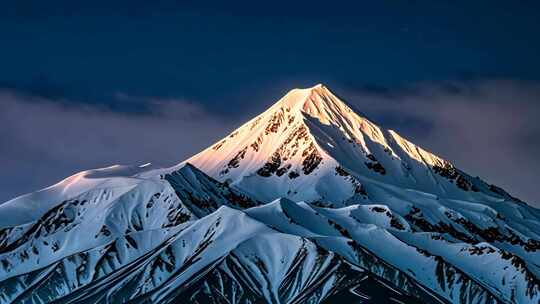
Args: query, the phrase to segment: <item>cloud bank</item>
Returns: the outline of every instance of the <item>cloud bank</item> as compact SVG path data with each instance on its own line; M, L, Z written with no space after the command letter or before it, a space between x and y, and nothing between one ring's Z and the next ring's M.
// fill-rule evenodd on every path
M15 196L40 189L50 185L78 171L118 164L142 164L150 162L160 165L168 166L180 161L204 148L231 130L238 122L222 119L208 112L198 105L180 100L168 100L148 99L145 104L150 111L143 113L128 113L80 103L73 103L22 95L8 90L0 91L0 169L0 202L5 201Z
M144 111L123 111L121 102L113 108L89 104L24 95L10 90L0 90L0 201L5 201L15 196L48 186L78 171L118 164L141 164L150 162L165 166L174 164L207 147L259 111L261 105L248 105L236 114L219 114L211 111L212 105L195 103L177 99L135 98L126 94L118 94L117 99L127 105L134 103ZM540 153L540 82L491 80L483 81L415 85L401 90L391 90L382 88L350 87L337 90L348 102L384 127L393 129L423 147L451 161L457 166L470 174L502 187L512 194L536 206L540 207L540 188L537 181L540 164L537 158Z
M501 186L514 195L538 207L540 206L540 188L538 184L540 145L540 83L502 80L491 80L487 81L462 82L439 84L423 84L401 90L371 89L349 89L349 101L373 119L407 137L414 142L443 157L473 176L479 176L491 183Z

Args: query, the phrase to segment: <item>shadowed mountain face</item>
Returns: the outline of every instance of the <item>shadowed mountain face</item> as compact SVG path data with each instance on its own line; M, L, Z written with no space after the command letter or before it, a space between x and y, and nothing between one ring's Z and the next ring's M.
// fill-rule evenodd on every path
M172 168L132 167L117 166L78 173L53 186L0 204L0 303L398 303L537 303L540 299L540 212L495 186L472 177L445 160L411 143L393 131L382 128L356 112L323 85L306 89L294 89L267 110L204 151Z

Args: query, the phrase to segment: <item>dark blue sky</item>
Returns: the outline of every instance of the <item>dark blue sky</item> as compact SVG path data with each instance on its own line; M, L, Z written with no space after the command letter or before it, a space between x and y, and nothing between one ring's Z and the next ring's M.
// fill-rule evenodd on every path
M537 1L313 1L261 2L223 1L219 4L200 1L94 1L15 1L0 8L0 35L2 42L0 61L0 84L54 97L59 96L81 101L111 104L117 92L140 96L183 97L209 106L214 110L229 111L231 104L244 105L247 99L261 95L275 97L292 86L307 86L321 81L331 87L395 87L423 81L488 78L540 79L540 6ZM121 104L122 109L136 108L135 104Z
M413 140L456 162L467 170L500 184L519 197L540 202L540 194L532 174L540 169L536 157L540 151L540 127L535 118L540 111L540 5L538 1L232 1L218 3L203 1L23 1L0 2L0 106L4 116L0 122L0 200L48 185L75 171L120 162L154 161L175 162L196 152L274 102L289 89L323 83L385 126L396 129ZM152 147L134 145L136 133L152 137ZM164 106L175 108L181 117L163 116ZM54 146L49 139L50 132L56 132ZM483 140L466 138L470 133ZM86 112L95 113L90 121ZM191 134L181 128L187 124ZM462 131L445 134L449 129ZM172 135L178 144L170 144ZM63 118L68 126L60 125ZM441 141L442 132L447 138Z

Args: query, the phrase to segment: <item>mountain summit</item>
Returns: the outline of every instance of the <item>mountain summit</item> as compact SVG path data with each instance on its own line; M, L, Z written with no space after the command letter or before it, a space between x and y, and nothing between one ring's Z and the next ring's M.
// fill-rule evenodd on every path
M381 184L416 190L446 198L463 199L500 199L511 198L507 193L476 178L472 178L456 168L449 162L411 143L392 130L383 129L365 117L360 116L322 84L310 88L292 90L266 111L251 120L211 147L187 160L216 179L231 183L261 200L269 201L279 197L321 203L325 205L342 206L350 202L377 198L377 190Z
M153 168L148 165L127 167L117 166L81 172L45 189L19 197L0 205L0 303L366 303L540 303L540 211L511 196L500 188L468 175L447 161L411 143L393 131L382 128L356 112L322 84L311 88L292 90L271 107L207 149L171 168Z

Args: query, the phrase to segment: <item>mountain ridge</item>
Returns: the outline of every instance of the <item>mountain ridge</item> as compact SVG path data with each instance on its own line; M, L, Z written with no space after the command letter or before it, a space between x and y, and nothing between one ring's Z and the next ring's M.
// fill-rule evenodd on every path
M533 303L540 301L540 211L514 198L503 190L459 170L449 162L411 143L393 131L384 129L355 112L325 86L320 84L311 88L293 90L268 109L207 149L169 169L149 166L117 166L80 172L46 189L19 197L0 205L0 303L172 303L180 301L198 303L338 303L343 301L365 303Z

